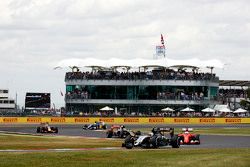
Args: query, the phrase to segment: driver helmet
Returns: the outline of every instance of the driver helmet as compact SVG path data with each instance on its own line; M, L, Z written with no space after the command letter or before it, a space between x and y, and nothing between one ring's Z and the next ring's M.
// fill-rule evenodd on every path
M151 131L149 134L150 137L154 135L153 134Z

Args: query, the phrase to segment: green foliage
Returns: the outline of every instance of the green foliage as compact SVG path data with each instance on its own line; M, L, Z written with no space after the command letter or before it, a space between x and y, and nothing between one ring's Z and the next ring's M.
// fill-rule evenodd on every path
M242 107L243 108L249 110L250 110L250 102L246 100L242 100L241 99L240 104Z
M250 98L250 88L249 88L246 90L247 94L247 98Z

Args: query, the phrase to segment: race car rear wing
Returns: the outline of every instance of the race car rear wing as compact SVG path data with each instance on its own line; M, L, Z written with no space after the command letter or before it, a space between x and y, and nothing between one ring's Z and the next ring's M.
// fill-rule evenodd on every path
M170 128L169 127L165 128L160 128L158 129L162 132L170 132L174 130L174 128Z
M190 132L193 131L193 128L182 128L182 130L183 132L188 131Z

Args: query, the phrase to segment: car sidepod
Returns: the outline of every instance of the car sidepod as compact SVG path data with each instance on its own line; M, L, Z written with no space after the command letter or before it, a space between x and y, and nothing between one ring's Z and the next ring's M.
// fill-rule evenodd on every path
M160 135L155 135L151 137L150 140L150 144L152 144L153 148L157 148L162 145L163 145L162 138L162 136Z
M143 144L147 144L145 143L149 144L150 137L146 135L142 135L141 137L140 135L136 141L135 139L134 146L143 146Z

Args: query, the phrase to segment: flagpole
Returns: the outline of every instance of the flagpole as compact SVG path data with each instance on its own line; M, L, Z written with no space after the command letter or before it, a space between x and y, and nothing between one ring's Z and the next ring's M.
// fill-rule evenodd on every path
M15 106L15 110L17 113L17 91L16 93Z
M164 51L163 54L165 59L165 49L164 38L162 34L161 35L161 43L163 47Z

